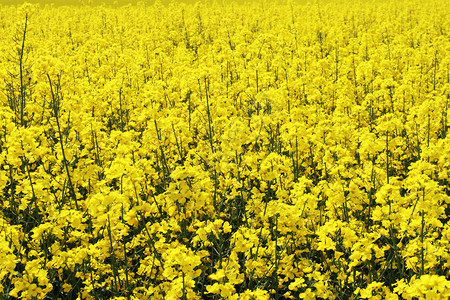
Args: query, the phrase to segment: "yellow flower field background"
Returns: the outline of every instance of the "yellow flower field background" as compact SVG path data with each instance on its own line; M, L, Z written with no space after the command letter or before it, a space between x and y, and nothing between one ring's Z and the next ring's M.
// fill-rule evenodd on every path
M343 1L303 3L261 1L244 4L201 2L194 4L162 3L121 6L0 6L0 299L390 299L448 299L450 295L450 189L449 185L450 155L449 109L450 89L450 7L443 1Z

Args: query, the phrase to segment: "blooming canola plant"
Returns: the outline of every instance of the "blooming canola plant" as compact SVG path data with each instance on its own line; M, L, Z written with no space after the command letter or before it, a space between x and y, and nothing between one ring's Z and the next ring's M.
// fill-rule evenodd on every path
M263 1L244 3L209 2L156 4L52 6L31 4L0 6L0 294L2 299L269 299L448 299L450 295L450 242L449 206L450 138L448 115L450 92L450 7L443 1L361 1L273 2Z

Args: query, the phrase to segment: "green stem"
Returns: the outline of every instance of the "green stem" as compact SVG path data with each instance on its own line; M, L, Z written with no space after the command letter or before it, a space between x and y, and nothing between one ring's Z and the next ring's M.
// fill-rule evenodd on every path
M71 197L74 200L77 211L79 209L75 191L72 183L70 174L68 166L68 162L66 158L64 145L63 140L63 136L59 120L60 107L60 103L61 99L58 93L59 89L59 82L57 85L56 95L53 90L53 85L50 77L47 73L47 77L49 82L52 98L52 106L54 115L56 120L59 138L60 145L62 153L63 159L63 163L66 173L69 186L69 190Z
M25 48L25 43L27 28L28 14L26 14L25 17L25 21L23 33L22 40L21 48L19 54L19 60L20 92L20 122L21 126L25 125L24 119L25 99L25 93L24 78L23 80L24 75L24 71L23 60Z

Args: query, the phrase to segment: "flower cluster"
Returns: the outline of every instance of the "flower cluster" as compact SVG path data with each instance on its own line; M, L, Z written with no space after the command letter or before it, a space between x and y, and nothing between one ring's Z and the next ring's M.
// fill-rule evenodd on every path
M344 299L448 299L450 295L450 136L448 114L450 95L450 8L444 2L411 1L377 2L344 0L310 4L258 2L244 4L212 2L128 5L123 7L93 6L0 6L0 297L6 299Z

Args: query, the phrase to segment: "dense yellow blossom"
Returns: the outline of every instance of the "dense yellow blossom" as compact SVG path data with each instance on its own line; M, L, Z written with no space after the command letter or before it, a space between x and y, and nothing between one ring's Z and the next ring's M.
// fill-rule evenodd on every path
M0 299L444 299L450 298L450 184L450 140L448 114L450 95L450 10L444 1L407 0L397 1L262 1L242 3L220 1L135 3L121 0L100 5L94 1L72 1L73 6L25 4L0 6Z

